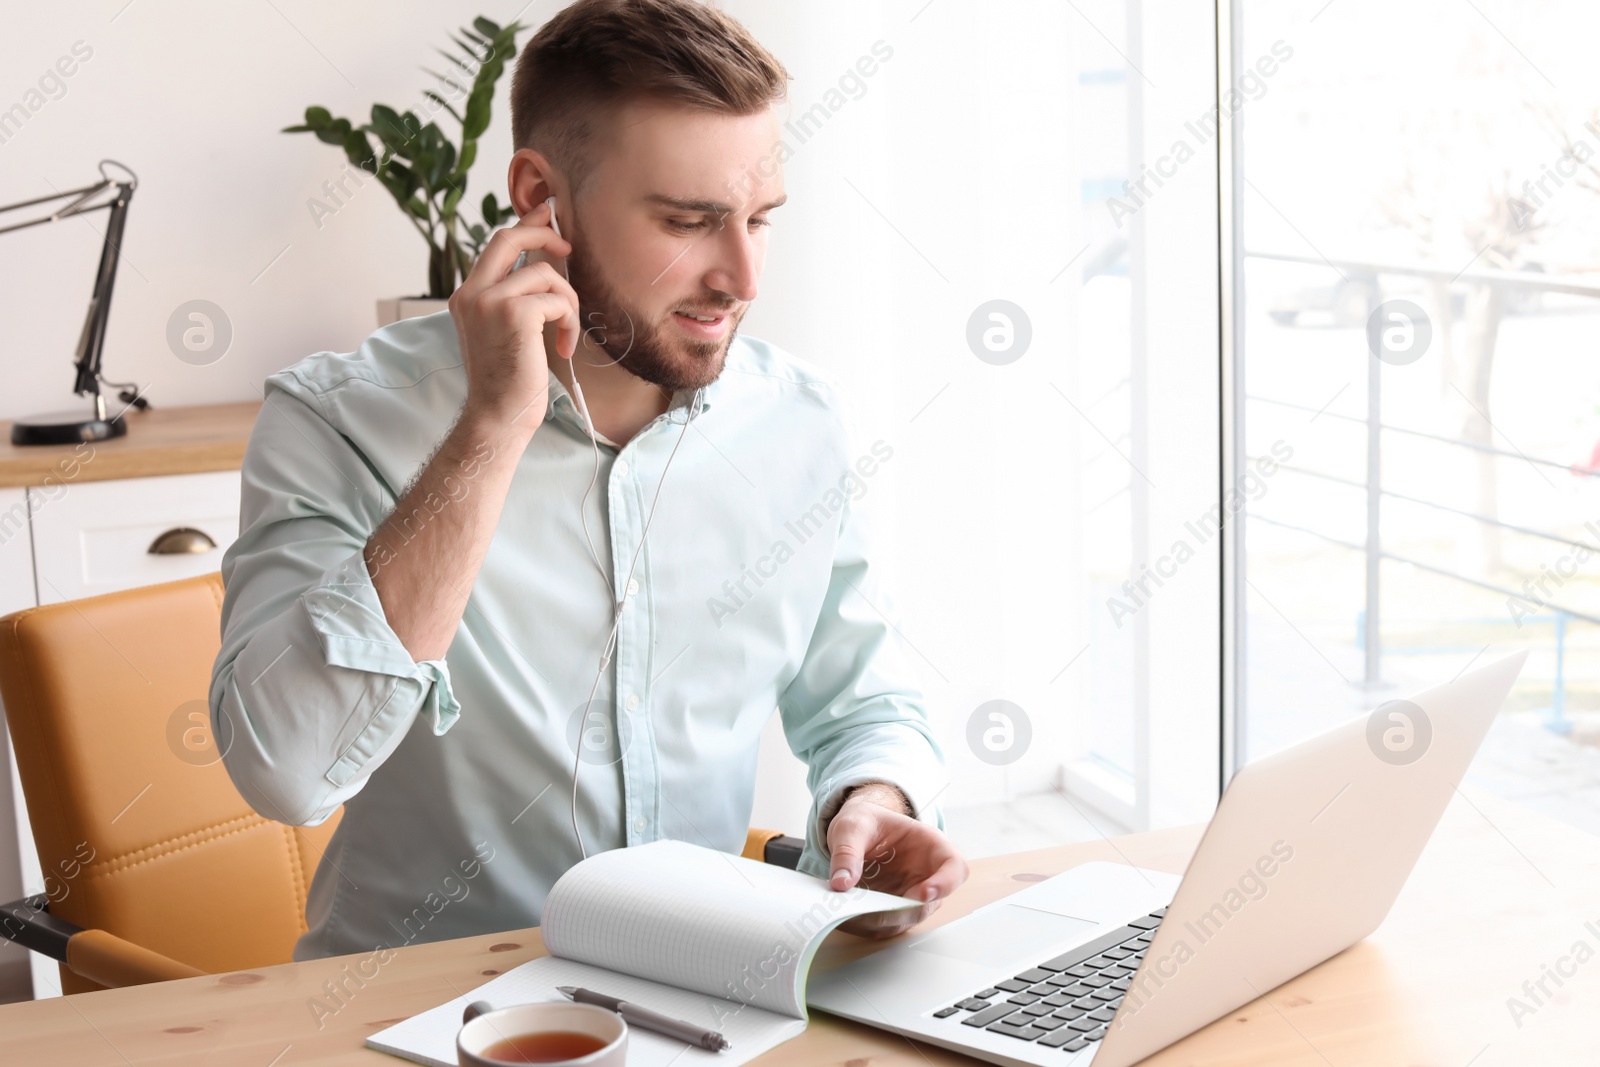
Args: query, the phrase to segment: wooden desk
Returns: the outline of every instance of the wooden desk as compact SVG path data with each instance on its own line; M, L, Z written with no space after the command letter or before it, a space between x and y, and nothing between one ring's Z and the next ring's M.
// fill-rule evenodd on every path
M1474 791L1455 799L1390 917L1375 935L1144 1062L1152 1067L1330 1067L1425 1064L1446 1067L1545 1067L1600 1063L1600 954L1579 965L1560 991L1517 1027L1506 1002L1581 941L1600 952L1600 839ZM353 995L319 1030L309 1004L360 955L0 1007L0 1062L99 1065L178 1063L292 1067L304 1064L396 1064L405 1062L361 1047L366 1035L454 997L543 951L539 933L534 929L403 948L368 982L345 981ZM970 881L930 921L935 925L1089 859L1121 859L1158 869L1181 870L1200 835L1198 826L975 861ZM760 1058L760 1064L856 1067L937 1067L974 1064L972 1058L816 1013L807 1032ZM829 959L873 949L875 945L836 933L822 951Z
M261 407L261 400L200 406L154 406L145 413L132 408L125 413L129 433L122 437L93 443L94 461L80 464L70 481L93 481L239 469L252 426ZM78 445L17 446L10 443L10 421L0 422L0 488L43 485L47 476L62 479L60 463L74 454Z

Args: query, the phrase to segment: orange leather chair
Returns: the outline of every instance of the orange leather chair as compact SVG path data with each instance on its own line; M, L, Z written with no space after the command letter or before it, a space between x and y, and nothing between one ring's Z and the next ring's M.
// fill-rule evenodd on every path
M45 892L0 908L0 936L59 959L64 993L288 963L296 939L305 931L307 888L340 814L315 827L291 827L258 816L234 789L210 735L207 703L212 667L220 646L221 576L211 575L17 612L0 620L0 689L45 881ZM803 841L752 828L743 854L794 867Z

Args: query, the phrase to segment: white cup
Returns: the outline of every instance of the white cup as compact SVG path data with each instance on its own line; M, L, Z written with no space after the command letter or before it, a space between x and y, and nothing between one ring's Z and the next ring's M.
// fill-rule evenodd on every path
M544 1062L547 1067L626 1067L628 1027L620 1015L595 1005L563 1002L540 1002L494 1010L485 1001L475 1001L463 1011L464 1022L456 1041L458 1064L462 1067L500 1067L504 1064L521 1061L486 1058L488 1048L504 1040L553 1031L573 1031L585 1034L604 1042L603 1047L579 1057Z

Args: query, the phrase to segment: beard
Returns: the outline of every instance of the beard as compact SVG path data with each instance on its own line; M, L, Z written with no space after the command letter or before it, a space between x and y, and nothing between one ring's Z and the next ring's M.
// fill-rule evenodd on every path
M737 333L738 319L729 320L726 338L715 341L699 341L676 332L670 320L671 310L661 323L651 323L640 310L622 299L581 245L574 240L572 253L567 260L570 282L579 299L579 317L584 339L634 376L670 392L698 389L715 382L724 368L729 347ZM722 293L710 293L692 309L699 314L730 314L735 302ZM575 354L582 359L582 343Z

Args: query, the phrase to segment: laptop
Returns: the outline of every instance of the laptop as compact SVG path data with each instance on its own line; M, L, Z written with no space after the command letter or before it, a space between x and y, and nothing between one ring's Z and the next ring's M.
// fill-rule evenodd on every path
M1183 876L1107 862L1088 862L932 930L904 936L886 948L810 978L806 1000L811 1007L1008 1066L1128 1067L1329 958L1374 931L1386 916L1481 743L1528 654L1525 650L1404 700L1394 700L1322 734L1246 765L1229 784Z

